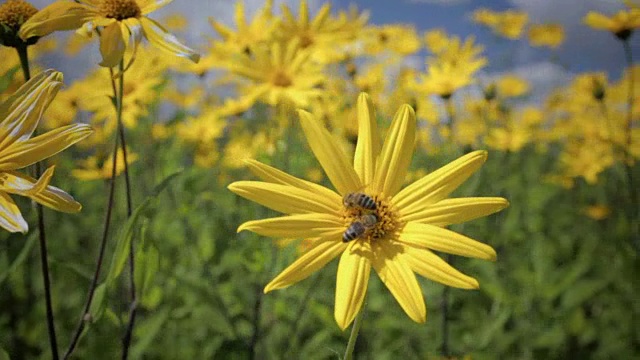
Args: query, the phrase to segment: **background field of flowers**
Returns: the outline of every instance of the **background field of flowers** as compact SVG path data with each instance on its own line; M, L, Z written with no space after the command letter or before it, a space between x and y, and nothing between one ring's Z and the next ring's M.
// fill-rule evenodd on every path
M456 268L479 279L479 291L450 289L431 281L420 280L427 304L427 323L412 323L375 275L370 283L365 318L355 352L357 358L440 358L445 336L451 357L479 359L631 359L640 357L640 285L638 281L640 156L640 65L633 60L640 57L640 4L636 1L583 1L574 10L522 1L406 1L394 7L384 2L325 2L203 1L179 0L148 16L157 20L202 56L198 63L167 54L143 41L124 77L123 110L134 214L127 217L121 149L118 155L116 196L111 235L107 243L104 274L74 358L117 358L130 309L122 243L135 242L138 312L130 353L130 358L199 359L335 359L341 355L349 334L338 329L333 318L336 261L296 286L265 295L262 288L306 247L305 240L276 240L236 230L242 222L274 214L226 190L232 181L253 179L244 160L256 159L322 185L330 184L305 142L295 109L304 108L323 121L346 151L352 153L357 135L355 104L359 92L367 92L375 103L380 129L387 129L395 112L402 103L414 106L418 119L418 139L409 183L472 150L487 149L488 163L454 194L458 196L500 196L508 199L511 207L498 214L451 228L495 247L499 257L495 264L473 259L455 262ZM46 161L57 166L52 183L73 195L84 206L80 214L46 213L53 303L59 344L64 349L77 324L96 263L112 167L113 143L117 128L109 70L99 66L98 41L69 31L41 38L29 51L34 75L50 67L63 71L66 82L43 116L42 131L74 123L90 124L95 133L69 150ZM50 358L37 242L36 212L27 199L15 199L32 230L26 234L0 231L0 359ZM0 102L25 83L14 48L0 46ZM612 17L618 10L630 14L628 23L615 18L609 23L593 10ZM445 291L448 305L447 332L442 331L442 301ZM627 25L632 34L625 39L614 25ZM33 1L39 9L50 2Z

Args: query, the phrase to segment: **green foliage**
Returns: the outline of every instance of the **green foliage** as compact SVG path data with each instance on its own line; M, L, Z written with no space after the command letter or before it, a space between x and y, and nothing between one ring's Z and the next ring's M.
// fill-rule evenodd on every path
M347 342L348 332L340 332L333 318L336 261L297 285L264 295L263 286L297 257L296 244L281 249L271 240L247 233L236 233L238 224L273 214L226 190L229 181L254 178L243 170L201 169L186 165L184 145L172 139L153 145L143 131L135 128L127 141L142 159L132 167L135 211L131 219L125 220L123 179L118 178L116 208L104 271L90 312L92 317L75 353L77 359L112 359L119 356L129 305L127 285L129 244L134 243L139 311L130 355L132 359L245 359L253 355L261 359L339 359ZM530 147L518 153L490 153L489 160L454 196L505 196L512 205L501 213L458 226L454 229L497 248L497 263L456 257L455 266L478 279L482 287L477 291L450 289L450 346L455 356L471 355L475 359L517 358L522 359L631 359L640 357L640 336L636 328L640 311L637 256L629 240L624 209L611 200L612 215L600 222L584 216L583 208L601 199L613 199L624 185L614 168L595 187L580 183L570 191L544 181L554 152L542 153ZM68 190L85 206L77 216L46 211L55 315L60 347L64 350L79 318L95 265L101 231L108 183L100 181L82 182L60 175L54 184ZM48 352L43 293L34 231L27 236L2 234L0 249L0 346L15 359L47 358ZM441 327L442 285L420 279L428 308L427 324L415 324L407 317L375 274L371 278L363 327L355 350L358 359L437 359L443 338ZM318 166L297 131L293 131L288 172L303 177L307 170ZM456 150L427 155L419 149L413 167L433 170L457 157ZM73 152L59 156L57 174L69 174ZM19 204L32 225L35 215L25 200ZM263 158L280 166L286 161L281 154ZM0 360L8 356L0 350Z

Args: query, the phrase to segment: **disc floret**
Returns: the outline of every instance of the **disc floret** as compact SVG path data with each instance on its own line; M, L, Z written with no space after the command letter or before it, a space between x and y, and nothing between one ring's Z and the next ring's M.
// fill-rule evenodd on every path
M11 47L14 47L30 45L37 41L37 37L30 38L25 42L21 39L17 35L22 25L38 11L34 6L27 2L22 0L9 0L0 5L0 44Z
M100 5L100 10L103 15L108 18L112 18L120 21L125 19L132 18L139 18L142 14L141 9L135 0L104 0Z
M343 207L343 212L342 217L345 224L345 228L350 226L354 221L358 221L363 215L372 214L376 216L378 220L375 226L368 230L359 240L370 241L368 242L393 238L394 234L402 227L397 214L389 198L382 195L375 195L371 197L375 200L376 206L375 210L370 210L360 207Z

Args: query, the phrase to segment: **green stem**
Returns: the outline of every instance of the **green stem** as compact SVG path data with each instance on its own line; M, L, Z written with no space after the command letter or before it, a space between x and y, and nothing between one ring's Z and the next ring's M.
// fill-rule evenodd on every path
M110 71L113 92L116 99L116 108L118 136L120 140L121 149L123 154L123 161L126 190L127 212L127 219L132 215L132 195L127 156L126 139L124 125L122 120L124 93L124 58L119 63L118 83L117 90L112 68ZM131 301L129 311L127 326L122 342L123 346L122 359L128 358L137 311L137 299L135 279L135 252L134 241L130 242L129 261L129 288Z
M59 357L53 310L49 269L44 214L42 205L36 203L36 209L38 221L38 226L41 264L44 289L45 293L46 313L47 322L50 345L52 355L52 359L57 360ZM22 44L16 48L20 61L23 74L26 82L31 79L27 45ZM42 173L41 162L35 163L35 178L38 179ZM34 131L35 136L38 131Z
M640 252L640 231L638 221L638 203L637 190L634 185L633 166L633 156L631 153L632 139L634 92L635 82L633 68L633 61L632 50L628 39L622 41L627 65L627 70L629 74L627 106L626 133L626 147L624 163L627 177L631 206L629 217L629 221L631 240L636 249L636 252Z
M117 162L117 152L119 145L119 139L116 135L115 139L112 158L112 167L107 204L102 236L99 252L94 273L83 312L72 338L70 344L63 357L65 360L69 358L75 349L79 340L86 323L91 320L91 315L90 310L97 286L99 277L103 263L106 246L114 203L115 186Z
M346 360L352 360L356 342L359 333L361 328L365 310L365 301L363 301L363 304L356 317L353 324L348 342L343 359Z

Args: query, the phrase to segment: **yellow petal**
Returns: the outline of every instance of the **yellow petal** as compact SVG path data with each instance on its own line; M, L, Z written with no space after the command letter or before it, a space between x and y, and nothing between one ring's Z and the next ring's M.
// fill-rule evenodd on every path
M336 241L332 239L328 240L318 240L312 244L310 249L284 270L265 287L264 292L266 293L273 290L285 288L306 278L316 271L323 267L337 256L344 251L348 245L340 241Z
M361 241L354 241L349 243L348 247L342 254L338 268L336 286L334 317L339 327L344 330L349 326L361 309L366 293L370 274L371 264L370 260L371 252L367 244Z
M362 189L363 185L360 181L347 156L342 148L325 128L309 113L300 109L299 114L302 127L309 145L330 180L339 193L344 195Z
M288 214L303 213L337 213L341 207L340 202L331 201L318 195L314 192L287 185L283 185L264 182L250 181L238 181L229 185L228 189L238 195L279 212Z
M311 28L317 29L321 27L327 20L329 17L331 13L331 4L329 3L325 3L318 11L316 16L311 24Z
M426 308L424 298L419 284L411 268L403 255L404 247L386 242L379 242L375 251L376 255L372 263L372 265L378 274L380 278L390 291L408 316L415 322L422 323L426 322Z
M0 171L22 168L54 155L88 136L93 132L89 126L84 124L75 124L58 128L36 137L23 142L14 143L6 149L0 154Z
M452 231L432 225L409 222L403 228L398 239L401 242L411 246L422 247L437 251L469 257L495 261L497 256L495 251L492 247Z
M422 276L445 285L465 289L478 289L479 285L477 280L460 272L434 253L426 249L417 248L410 246L404 246L405 259L412 270Z
M149 41L152 44L161 50L171 54L189 59L195 63L199 62L200 56L193 50L180 43L177 38L166 30L159 24L150 18L144 16L139 19L142 25L145 36Z
M355 151L354 162L354 166L355 170L359 176L362 183L366 186L371 186L373 183L376 162L380 152L380 139L378 133L376 117L373 105L369 95L365 93L361 93L358 98L357 103L358 135L358 139Z
M13 200L9 196L9 195L3 192L0 192L0 226L10 232L17 232L26 233L28 230L28 225L22 216L19 209Z
M15 171L0 172L0 190L29 197L42 205L61 212L70 213L78 213L82 208L81 204L76 201L68 194L62 190L54 186L48 185L45 188L38 191L32 191L38 186L35 179ZM50 181L43 177L48 174L45 172L39 181L41 185L46 181L47 185ZM47 171L53 171L51 168Z
M414 222L425 223L438 226L445 226L453 224L461 223L492 214L501 210L509 206L509 202L505 198L491 197L477 197L475 198L470 197L466 198L457 198L445 199L431 205L429 205L418 211L406 215L403 208L401 210L403 222Z
M126 47L126 43L123 39L123 33L119 22L115 21L105 28L100 35L100 51L102 58L101 66L108 67L116 67L123 58Z
M592 11L591 11L585 16L584 20L585 24L595 29L606 30L611 31L614 27L613 21L605 15Z
M336 240L341 238L341 234L346 229L343 220L336 215L313 213L311 214L298 214L287 216L257 220L249 221L244 223L238 228L238 232L245 230L251 231L264 236L274 237L293 238L334 237Z
M174 0L137 0L141 9L142 14L145 15L159 9L172 2Z
M376 192L391 196L395 195L402 185L412 158L416 136L416 120L414 110L408 105L402 105L395 115L390 128L386 136L384 143L376 168L374 183Z
M73 30L79 28L85 23L94 19L100 16L96 9L90 6L69 1L57 1L40 10L25 22L21 27L18 35L24 40L37 36L41 37L56 31Z
M422 178L408 186L394 196L393 202L398 208L402 209L403 214L410 214L420 210L445 198L461 184L465 181L486 161L487 155L487 151L474 151L459 158Z
M3 151L13 143L27 140L32 134L36 127L42 115L61 86L62 74L52 70L47 70L32 79L26 83L7 101L0 106L0 115L2 120L0 123L0 152Z

